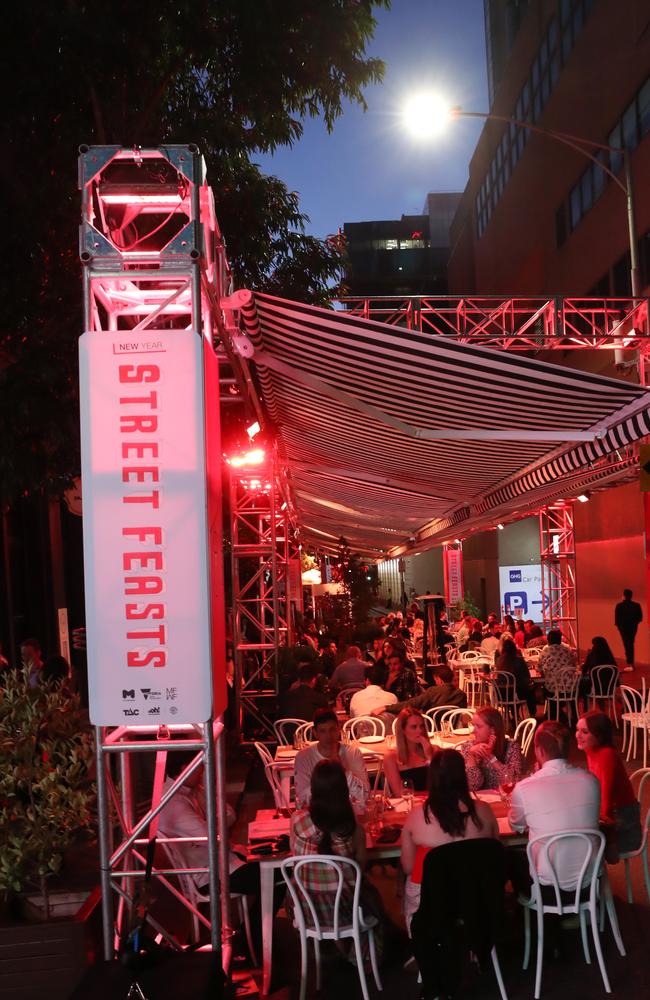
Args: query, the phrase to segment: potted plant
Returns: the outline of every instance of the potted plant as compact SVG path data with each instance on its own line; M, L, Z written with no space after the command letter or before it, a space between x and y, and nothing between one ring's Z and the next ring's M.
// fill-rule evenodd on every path
M0 994L4 997L14 996L13 989L21 987L20 997L38 996L48 972L48 956L80 953L77 962L85 960L84 926L71 919L73 939L66 944L63 922L50 890L51 879L62 871L66 853L93 822L94 787L89 774L93 761L93 734L77 695L69 693L66 683L41 681L31 688L27 672L6 671L0 691L0 892L11 905L10 912L23 918L18 925L0 927L0 957L11 956L11 963L0 963ZM47 996L67 996L71 983L84 968L74 971L72 957L68 979L49 983ZM31 897L46 924L29 926L26 898ZM31 994L28 988L33 974L38 979ZM24 969L17 966L19 955L26 959Z

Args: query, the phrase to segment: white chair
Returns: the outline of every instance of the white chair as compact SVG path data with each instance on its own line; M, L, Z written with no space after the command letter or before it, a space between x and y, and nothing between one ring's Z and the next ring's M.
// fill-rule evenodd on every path
M521 721L516 727L514 735L514 740L519 743L522 749L523 757L527 756L533 739L536 726L536 718L530 717Z
M354 694L360 691L365 690L364 686L354 685L342 689L338 694L336 700L336 708L349 714L350 708L350 703Z
M200 935L200 922L209 929L211 923L198 911L199 904L210 904L210 897L208 893L201 893L192 876L178 872L174 875L178 880L184 900L192 917L192 940L194 944L198 943ZM243 923L249 952L253 966L257 967L258 961L252 938L248 900L246 895L238 893L230 893L230 900L236 905L240 921ZM176 869L184 869L192 866L188 865L182 854L182 845L168 842L159 842L159 845L163 848L169 859L171 866Z
M288 810L292 810L293 808L282 785L279 775L280 766L273 758L264 744L255 741L254 745L262 761L265 771L265 775L273 793L276 811Z
M439 722L441 732L448 731L450 735L471 735L472 729L472 720L474 713L469 709L458 708L456 707L446 712L441 718Z
M598 703L604 701L607 713L618 729L618 721L615 704L617 684L619 677L619 671L616 664L606 664L593 667L590 674L591 684L591 690L589 694L591 709L599 708Z
M507 671L497 671L489 680L491 705L501 712L506 720L511 716L515 727L527 710L527 703L518 697L516 690L516 680L514 675Z
M459 661L467 662L473 660L479 659L481 655L478 650L467 650L460 653L459 656Z
M363 736L378 736L385 737L385 726L384 722L381 718L365 715L346 720L343 725L342 730L343 734L351 740L356 740Z
M462 682L459 686L464 692L467 698L468 708L474 709L485 703L486 697L486 689L487 683L483 668L474 661L470 661L468 665L463 666L462 671L463 675Z
M561 708L564 704L568 708L572 708L576 721L580 714L579 705L579 693L580 677L572 668L567 668L558 675L554 690L549 689L549 693L546 700L546 709L549 719L559 720Z
M628 903L633 904L633 887L631 878L630 861L634 858L641 856L642 860L645 885L647 894L650 902L650 877L648 865L648 843L650 820L650 806L646 812L642 828L642 839L640 847L636 851L620 853L620 860L624 861ZM636 771L630 776L630 781L634 785L636 779L640 778L637 797L641 807L643 802L643 793L646 782L650 777L650 769L644 768Z
M530 911L537 913L537 959L534 998L540 1000L544 939L544 914L575 914L579 916L584 959L590 965L590 958L586 922L587 913L590 920L593 939L601 974L606 992L611 992L603 957L599 931L597 904L600 891L619 952L624 956L625 952L619 929L610 886L603 865L605 838L603 832L591 830L573 830L554 835L544 835L533 838L526 847L532 881L530 897L519 896L518 901L524 908L525 930L524 969L528 968L531 948ZM580 865L577 879L570 889L562 890L555 864L558 854L562 854L561 846L565 850L571 846ZM550 875L551 883L542 887L538 874L538 868L543 868L546 876ZM543 902L543 890L551 898L553 902Z
M538 647L533 647L528 649L524 648L520 651L522 652L524 658L528 661L538 661L540 657L541 653L541 649Z
M279 745L292 746L296 730L305 724L306 720L294 718L282 718L274 721L273 726L277 741Z
M439 705L427 710L424 714L426 718L430 719L433 726L432 734L439 731L441 718L447 713L457 708L459 706L447 705Z
M306 744L314 741L314 729L313 722L303 722L296 730L294 736L294 741L297 747L301 747Z
M352 938L354 945L357 969L364 1000L369 1000L361 944L361 936L367 933L371 965L377 989L382 990L375 949L374 928L378 922L376 917L364 917L360 904L360 893L362 877L361 868L355 860L334 855L309 855L287 859L282 863L281 870L293 902L294 924L299 931L301 950L301 984L299 1000L305 1000L307 989L307 948L310 938L314 944L316 971L316 991L321 989L320 942L324 940L339 941ZM310 891L305 884L305 876L309 877L309 872L304 872L305 866L314 865L327 869L332 882L332 895L334 899L332 922L329 926L322 923ZM349 918L342 913L343 887L352 890L351 914ZM346 867L354 879L354 886L346 876Z
M646 700L645 685L645 678L642 678L642 691L626 685L621 685L620 690L623 706L621 717L623 728L623 741L622 748L624 752L627 745L626 761L629 761L631 756L637 757L637 732L641 731L643 735L643 769L647 766L648 729L650 722Z

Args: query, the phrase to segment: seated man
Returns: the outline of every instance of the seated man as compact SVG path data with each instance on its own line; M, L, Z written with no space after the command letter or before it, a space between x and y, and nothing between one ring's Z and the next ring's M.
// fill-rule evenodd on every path
M356 747L341 745L341 732L336 713L330 709L323 709L316 712L313 721L316 744L300 751L296 755L294 772L296 799L298 806L302 808L309 804L311 792L311 775L317 763L323 759L339 761L345 770L352 804L360 812L364 811L369 789L368 776L362 754Z
M543 676L547 691L552 693L556 690L559 680L569 674L577 672L577 664L575 652L568 646L562 643L562 632L558 629L550 629L547 638L548 643L542 650L539 657L539 669Z
M492 658L499 648L499 638L495 635L495 626L490 626L487 632L481 642L479 649L480 653Z
M433 679L434 683L421 693L404 701L391 703L387 701L388 695L385 691L384 702L373 709L369 714L377 716L387 713L391 715L397 715L404 708L413 708L423 713L439 705L449 705L463 708L467 706L467 696L453 682L453 673L450 667L442 665L433 669Z
M367 686L354 694L350 702L350 714L351 718L373 714L373 709L388 704L397 704L397 696L384 690L381 683L385 676L384 668L375 664L366 669L365 681Z
M352 645L346 649L346 658L336 668L331 678L330 684L333 689L339 690L345 687L354 686L362 687L365 682L365 672L366 664L361 655L361 650L358 646Z
M569 729L560 723L548 721L537 727L534 740L535 754L540 770L517 784L513 792L509 820L513 829L520 831L528 830L530 838L572 830L598 830L600 810L600 787L597 779L586 770L570 766L567 761L570 738ZM561 888L570 888L575 885L585 853L578 843L561 844L554 856ZM517 891L526 893L531 883L525 852L512 852L514 865L510 875ZM542 883L550 883L551 879L541 856L537 870Z
M280 696L280 712L284 718L304 719L306 721L312 721L317 710L328 707L329 703L327 696L317 689L320 675L316 666L312 663L303 663L299 669L298 683L293 685Z

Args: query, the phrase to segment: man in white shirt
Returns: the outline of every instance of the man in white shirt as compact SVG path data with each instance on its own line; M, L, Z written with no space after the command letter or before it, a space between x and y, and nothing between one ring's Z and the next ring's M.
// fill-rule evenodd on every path
M481 642L479 650L481 654L493 658L499 647L499 640L495 634L493 628L489 630Z
M374 665L366 669L365 681L366 687L354 694L350 702L350 716L354 718L366 715L371 715L374 709L397 703L397 698L395 694L386 691L381 687L381 683L385 678L385 669L380 666Z
M359 813L364 811L369 789L368 776L362 754L356 747L341 745L341 733L336 713L330 709L323 709L316 712L313 723L316 744L298 752L296 756L294 774L296 801L301 808L309 804L311 796L311 775L317 763L324 759L339 761L345 770L352 805Z
M548 721L539 726L535 735L534 747L539 769L535 774L517 784L513 792L509 818L512 828L521 831L528 829L530 839L543 835L550 835L572 830L599 830L600 784L592 774L583 769L571 767L567 761L570 737L569 731L563 724ZM584 857L584 848L577 841L559 845L554 854L554 863L561 888L571 889L575 886ZM534 860L541 884L550 884L553 879L539 847Z

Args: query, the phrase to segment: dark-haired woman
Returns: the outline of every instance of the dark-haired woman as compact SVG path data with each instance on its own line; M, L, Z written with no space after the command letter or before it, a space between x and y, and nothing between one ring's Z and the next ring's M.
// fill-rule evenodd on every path
M607 671L599 679L600 689L607 689L613 674L618 678L618 669L614 655L606 639L601 636L592 637L592 645L586 656L581 668L580 695L583 700L585 711L589 706L589 700L592 690L592 670L599 666L611 666L611 672Z
M356 860L363 870L366 859L365 831L357 822L350 800L345 771L340 763L334 760L321 760L314 769L311 778L311 797L309 807L292 814L290 830L290 850L293 855L335 855ZM314 862L302 870L301 878L310 894L322 923L331 926L333 922L338 876L332 869ZM381 899L376 889L363 878L360 900L364 915L373 915L383 919ZM343 924L350 921L354 884L354 873L351 866L344 866L344 873L347 881L341 902L340 918ZM375 945L380 956L382 939L381 924L375 930ZM364 948L368 942L364 936Z
M619 853L637 850L641 843L642 835L639 804L636 798L621 755L614 746L613 726L609 717L600 711L593 710L584 714L578 721L576 731L576 741L579 749L586 753L588 770L598 778L601 789L601 807L600 818L607 836L607 860L611 863L617 862Z
M410 922L419 905L423 864L425 856L430 849L456 841L499 836L497 821L489 805L473 798L469 792L464 759L458 751L446 748L435 754L429 766L429 793L426 802L412 811L403 827L401 855L401 865L407 876L404 899L404 913L407 926L410 932Z
M528 666L509 633L504 633L499 642L499 648L495 656L495 670L509 673L514 676L517 697L525 701L530 715L534 718L536 714L537 704Z

